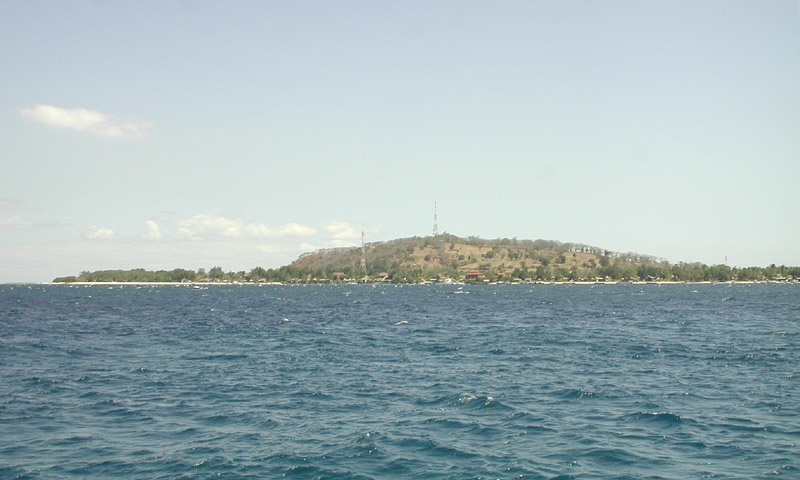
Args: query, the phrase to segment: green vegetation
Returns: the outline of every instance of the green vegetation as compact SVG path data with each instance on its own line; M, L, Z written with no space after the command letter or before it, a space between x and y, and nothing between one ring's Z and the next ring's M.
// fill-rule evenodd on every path
M201 277L197 272L183 269L177 269L169 271L160 270L158 271L149 271L142 269L135 269L131 270L107 270L92 272L83 272L77 276L59 277L53 281L57 283L82 282L192 282L205 278L204 273Z
M461 238L446 233L435 237L415 237L368 244L365 250L366 270L361 269L362 252L359 247L321 250L303 255L291 264L275 269L265 269L258 266L249 271L226 272L219 266L195 271L182 269L149 271L143 269L84 272L77 276L55 278L55 283L84 282L206 282L301 283L369 282L417 283L427 281L515 282L520 281L668 281L691 282L766 281L800 281L800 267L779 266L734 268L724 265L707 266L701 263L671 263L654 257L632 253L620 253L581 244L539 240Z

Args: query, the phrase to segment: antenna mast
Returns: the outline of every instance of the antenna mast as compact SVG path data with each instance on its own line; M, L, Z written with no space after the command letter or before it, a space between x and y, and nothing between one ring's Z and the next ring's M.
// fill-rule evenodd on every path
M361 242L361 254L360 267L362 271L363 271L365 275L367 270L366 265L366 255L364 235L364 231L362 229Z
M438 221L437 208L437 204L435 201L434 206L434 217L433 232L433 236L436 237L439 235L438 228Z

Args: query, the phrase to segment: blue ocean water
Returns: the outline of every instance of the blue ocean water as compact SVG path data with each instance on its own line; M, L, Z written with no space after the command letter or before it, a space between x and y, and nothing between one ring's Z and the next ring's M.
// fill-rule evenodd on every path
M496 479L654 479L800 477L800 285L619 285L261 286L0 286L0 479L152 478Z

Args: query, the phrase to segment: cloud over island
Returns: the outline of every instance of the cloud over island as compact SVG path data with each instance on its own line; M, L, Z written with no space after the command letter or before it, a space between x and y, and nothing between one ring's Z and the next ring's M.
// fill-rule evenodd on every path
M6 266L4 281L48 281L56 277L84 271L143 268L150 270L220 266L227 271L248 270L256 266L276 268L290 263L302 254L328 248L354 247L359 244L361 231L365 230L370 239L376 239L377 230L342 220L333 220L313 226L301 223L267 224L247 218L211 213L175 217L169 220L154 218L134 225L125 223L110 224L105 220L81 225L69 224L41 223L10 212L0 218L0 234L10 237L45 227L62 227L73 232L70 237L60 241L26 240L22 237L13 247L0 251L0 263ZM4 209L0 198L0 213Z
M145 231L140 237L146 240L157 240L162 238L159 226L155 221L149 220L144 223Z
M339 220L335 220L327 223L325 226L325 230L329 232L333 239L338 239L342 240L349 239L358 239L361 235L361 231L347 222Z
M151 122L135 121L125 121L114 115L84 108L67 109L50 105L37 104L32 107L20 109L20 114L25 118L49 126L72 129L100 136L115 138L136 138L144 136L146 130L152 126Z
M100 227L93 225L89 225L83 235L85 239L90 240L106 240L114 238L114 232L112 229L104 227Z
M215 237L267 238L292 237L301 237L312 236L318 232L315 228L297 223L291 223L276 227L254 222L249 222L241 218L212 214L200 214L187 219L181 220L176 223L176 235L181 238L196 239L210 236Z

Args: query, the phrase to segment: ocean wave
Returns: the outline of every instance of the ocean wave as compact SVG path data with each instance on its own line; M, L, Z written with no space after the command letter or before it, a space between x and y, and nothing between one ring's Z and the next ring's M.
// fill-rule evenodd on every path
M417 402L424 405L438 405L442 407L455 407L461 409L473 410L488 409L508 409L510 408L491 397L493 396L477 396L467 392L462 392L437 398L429 401L419 400Z
M92 289L43 288L22 307L14 298L0 298L0 312L20 311L0 326L0 350L9 361L0 363L0 478L260 478L413 479L520 478L565 479L573 478L678 479L714 475L719 478L760 478L774 472L785 477L797 477L796 446L800 437L797 402L800 329L795 315L800 293L796 286L769 286L757 294L741 290L723 294L713 288L636 286L648 295L630 296L631 286L579 287L521 286L469 286L470 295L437 296L438 287L385 287L382 298L360 287L210 287L205 297L185 288L154 291L106 290L85 301ZM733 293L737 299L719 304L719 298ZM790 292L784 299L769 292Z
M713 423L712 425L723 430L731 432L743 432L753 434L758 433L763 434L768 432L777 430L777 428L772 426L759 423L749 419L734 417L725 418L725 423Z
M504 425L516 427L515 430L521 429L526 434L530 432L535 432L539 433L548 432L554 432L554 429L544 425L546 419L540 416L536 416L526 412L514 412L504 417L503 421Z
M457 431L462 431L467 429L471 424L467 422L463 422L452 418L440 418L428 418L423 421L422 424L429 428Z
M217 414L206 417L202 417L197 420L204 425L214 426L229 425L235 423L239 423L238 419L232 416L224 414Z
M81 435L71 435L65 438L56 438L51 441L50 446L59 447L72 447L81 444L98 440L101 440L101 438L93 436Z
M666 427L672 427L682 425L687 421L680 416L670 412L640 412L632 414L626 415L620 418L626 422L641 422L655 424Z
M172 431L172 435L179 438L189 438L197 436L202 431L198 428L194 427L185 427L173 432Z
M568 400L593 399L606 397L605 395L581 389L567 389L565 390L557 391L556 395L560 398Z

